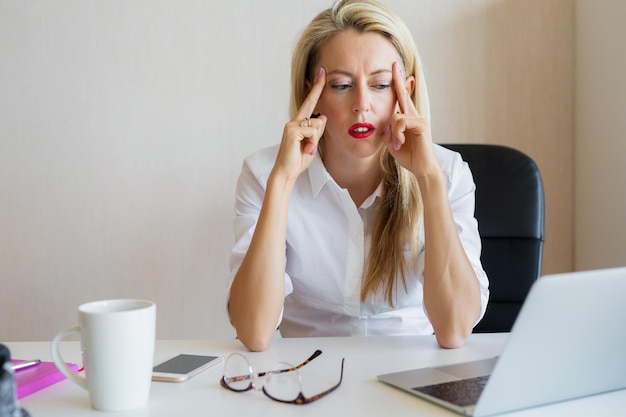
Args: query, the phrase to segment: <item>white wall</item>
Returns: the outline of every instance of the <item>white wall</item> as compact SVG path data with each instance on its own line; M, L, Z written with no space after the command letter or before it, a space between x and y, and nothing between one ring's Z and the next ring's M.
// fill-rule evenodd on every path
M75 320L75 307L85 301L113 297L141 297L156 300L159 311L158 338L233 337L225 314L223 289L228 277L228 256L232 243L232 212L234 184L244 156L256 149L279 141L287 114L290 48L297 33L317 12L331 4L330 0L279 0L219 2L200 0L167 1L163 0L0 0L0 328L0 340L44 340ZM573 269L573 0L485 0L470 2L463 0L387 0L387 4L403 16L417 40L427 71L432 100L433 131L437 142L495 142L516 147L534 156L543 172L546 189L547 213L544 273Z
M88 300L112 297L143 297L155 300L159 307L159 337L185 337L232 334L224 313L223 289L228 277L228 254L233 241L232 222L233 190L243 157L254 149L278 141L286 118L289 54L294 35L327 2L255 1L238 2L106 1L67 0L59 2L37 1L1 1L0 8L0 220L1 275L5 288L0 293L1 324L0 339L49 338L61 327L74 322L76 305ZM13 327L11 316L25 323Z
M576 226L576 269L588 269L626 265L626 48L626 27L623 22L626 17L626 3L622 0L604 0L600 1L578 0L576 4Z

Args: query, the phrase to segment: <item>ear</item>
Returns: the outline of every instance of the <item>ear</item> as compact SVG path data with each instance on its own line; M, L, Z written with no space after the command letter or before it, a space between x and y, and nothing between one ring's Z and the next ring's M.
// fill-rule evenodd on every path
M411 75L411 76L406 77L405 82L405 87L409 95L411 95L415 89L416 81L415 82L415 77Z

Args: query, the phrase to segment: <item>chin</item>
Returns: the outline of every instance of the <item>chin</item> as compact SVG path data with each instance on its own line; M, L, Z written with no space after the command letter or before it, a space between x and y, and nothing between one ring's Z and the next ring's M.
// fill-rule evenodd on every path
M378 156L381 151L382 151L383 145L382 141L377 141L375 143L362 140L353 144L350 149L350 153L355 156L363 158L367 158L375 156Z

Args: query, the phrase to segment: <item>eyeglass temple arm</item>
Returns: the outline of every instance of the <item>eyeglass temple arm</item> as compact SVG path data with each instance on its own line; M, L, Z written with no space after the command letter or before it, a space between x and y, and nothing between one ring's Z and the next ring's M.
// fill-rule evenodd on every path
M301 363L291 368L270 371L264 372L259 373L258 376L262 377L268 374L277 374L289 372L300 369L316 358L322 354L321 350L317 349L311 356Z
M300 393L300 394L304 400L303 404L304 403L309 403L320 399L326 396L331 393L338 388L341 384L343 379L344 367L345 358L342 358L340 377L339 381L336 385L325 391L312 397L307 399L303 397L302 393Z
M301 405L311 403L320 399L326 396L331 393L335 390L341 385L343 378L344 366L345 358L343 358L341 368L340 379L338 383L334 386L327 390L312 397L308 398L304 397L303 393L301 391L298 396L295 400L291 401L287 401L274 397L268 393L264 386L262 390L265 394L265 395L274 400L279 402L286 403Z
M295 367L295 369L298 369L304 366L322 354L322 351L318 349L310 356L310 357L300 364Z
M297 404L304 404L313 402L322 398L328 395L338 388L341 384L343 379L344 365L345 358L343 358L341 366L340 378L338 383L329 389L310 398L305 398L301 392L295 402Z
M312 355L300 364L292 368L277 370L261 372L256 375L259 377L263 377L269 374L276 374L290 372L301 368L319 356L323 353L321 350L317 349ZM225 377L222 378L222 385L227 385L232 382L246 380L250 379L250 375L241 375L227 378Z

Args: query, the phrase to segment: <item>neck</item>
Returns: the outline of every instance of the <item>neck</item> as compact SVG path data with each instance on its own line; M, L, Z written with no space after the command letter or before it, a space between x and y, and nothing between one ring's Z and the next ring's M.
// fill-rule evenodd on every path
M380 183L382 177L380 165L380 151L373 155L365 157L357 157L350 155L330 155L325 152L323 160L326 168L337 184L348 191L357 207L360 207L363 202L374 192Z

